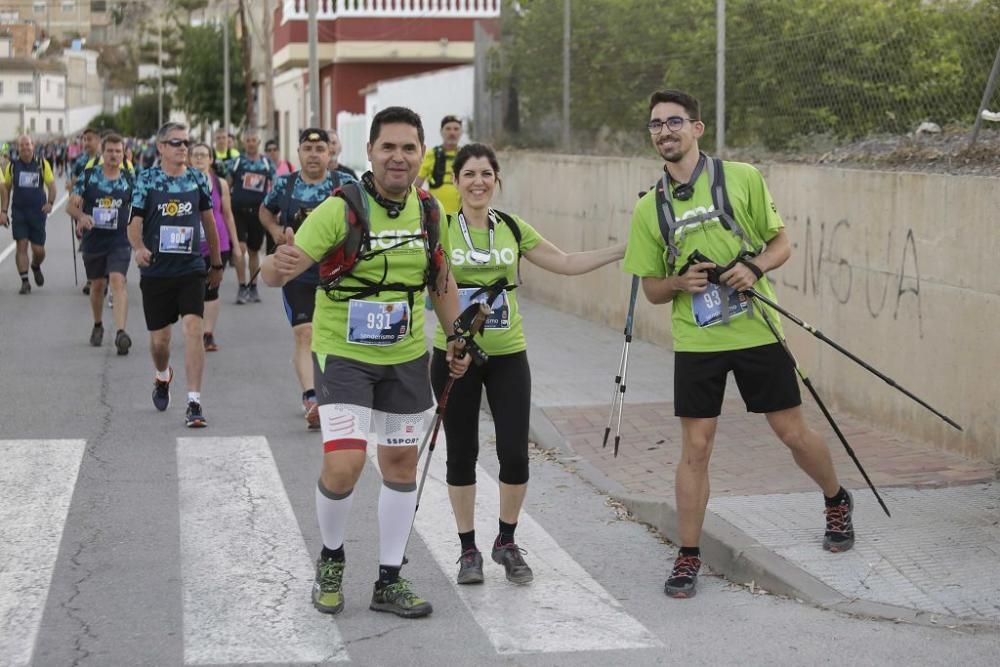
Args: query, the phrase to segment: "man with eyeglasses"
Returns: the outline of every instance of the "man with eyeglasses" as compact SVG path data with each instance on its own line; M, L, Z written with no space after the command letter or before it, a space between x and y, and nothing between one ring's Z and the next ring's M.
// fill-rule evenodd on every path
M156 136L159 165L142 172L135 185L132 198L132 216L127 234L141 275L140 287L155 373L152 401L157 410L165 412L170 402L170 386L173 376L170 360L171 326L181 317L185 344L185 362L187 389L186 425L192 428L205 427L207 423L201 405L201 387L204 364L203 322L205 284L216 289L221 281L223 268L208 181L201 172L187 166L190 143L186 126L171 122L161 127ZM200 247L203 236L209 247L210 268L206 274Z
M671 327L675 353L674 386L675 415L681 420L682 451L676 474L676 498L681 549L663 589L669 597L694 597L701 562L699 544L709 493L708 465L729 371L733 372L748 412L763 413L778 438L790 449L796 462L820 487L825 497L826 524L823 548L838 553L853 547L852 497L839 483L826 442L804 420L794 366L754 304L742 292L752 287L772 300L776 298L766 273L783 265L792 251L783 223L760 172L749 164L716 160L700 152L698 143L705 130L698 99L678 90L655 92L650 99L648 129L653 146L664 161L664 174L659 185L641 198L634 210L623 270L641 277L645 297L653 304L672 303ZM726 267L716 284L709 282L708 269ZM778 314L769 308L766 315L781 333ZM713 261L699 261L691 257L706 257Z
M231 203L239 242L244 253L248 257L249 283L245 282L244 271L238 271L239 285L236 304L260 303L256 280L260 260L259 255L264 242L265 232L259 216L259 209L275 179L275 165L269 158L260 154L260 136L256 129L246 129L243 134L244 153L234 158L230 164Z

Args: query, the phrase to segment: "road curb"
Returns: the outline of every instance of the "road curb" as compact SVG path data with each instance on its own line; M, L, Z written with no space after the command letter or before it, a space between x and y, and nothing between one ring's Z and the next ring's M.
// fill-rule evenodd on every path
M934 627L943 627L971 632L987 631L999 632L1000 625L973 619L936 614L920 610L847 597L821 581L802 568L775 553L709 509L706 513L701 546L702 558L711 569L734 583L748 585L827 609L855 616ZM549 419L543 409L532 403L529 437L538 447L558 453L560 460L596 489L621 503L639 521L653 527L674 544L678 541L676 508L670 499L656 496L640 496L629 493L621 484L611 479L576 452Z

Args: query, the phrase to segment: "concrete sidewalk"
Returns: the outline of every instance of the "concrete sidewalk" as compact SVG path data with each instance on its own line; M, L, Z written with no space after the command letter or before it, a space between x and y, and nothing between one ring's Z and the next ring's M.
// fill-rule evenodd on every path
M808 422L827 438L841 482L855 493L856 547L843 555L822 551L824 516L821 495L759 415L747 414L731 381L720 422L710 470L712 490L702 543L703 559L712 570L733 581L849 613L911 622L1000 630L1000 486L995 465L940 451L834 411L834 417L894 515L888 519L811 398L802 391ZM559 452L559 458L602 491L620 500L641 521L657 527L667 538L675 540L674 467L680 452L680 424L673 415L672 351L635 340L631 343L619 457L602 446L623 340L622 332L520 298L533 376L532 440L541 447Z

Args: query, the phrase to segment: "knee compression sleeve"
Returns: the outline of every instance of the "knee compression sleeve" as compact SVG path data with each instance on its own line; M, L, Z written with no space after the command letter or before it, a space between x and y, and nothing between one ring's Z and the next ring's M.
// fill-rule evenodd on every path
M338 403L322 405L319 408L321 426L324 443L324 452L328 453L333 451L365 449L371 421L371 410L365 407L351 404Z

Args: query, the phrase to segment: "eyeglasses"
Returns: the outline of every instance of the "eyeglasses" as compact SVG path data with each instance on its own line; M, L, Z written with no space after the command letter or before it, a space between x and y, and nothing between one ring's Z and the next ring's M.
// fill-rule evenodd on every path
M186 139L171 139L160 142L168 145L175 148L184 147L189 147L192 142Z
M697 119L686 118L678 116L671 116L664 120L658 119L651 120L646 126L651 134L657 134L661 132L664 126L669 130L673 132L679 131L683 126L686 121L697 122Z

